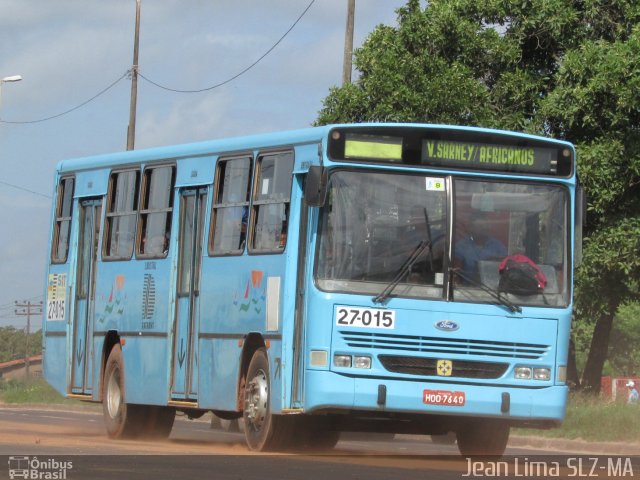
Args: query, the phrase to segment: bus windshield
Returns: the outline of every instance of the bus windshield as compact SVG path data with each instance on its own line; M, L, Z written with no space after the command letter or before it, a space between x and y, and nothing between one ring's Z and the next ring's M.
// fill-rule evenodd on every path
M321 213L316 272L318 288L327 291L378 295L392 283L393 291L390 296L414 298L444 299L446 281L452 281L452 300L465 302L496 303L495 296L500 287L500 265L510 256L526 257L545 275L546 283L540 291L527 295L499 292L516 305L563 306L568 303L567 236L567 195L564 187L539 183L520 183L454 178L448 179L443 176L338 170L330 177L327 201ZM405 265L422 242L428 243L417 259L411 259L409 269ZM396 286L397 276L404 266L406 271ZM446 271L460 272L450 276ZM449 196L448 188L453 188L453 194Z

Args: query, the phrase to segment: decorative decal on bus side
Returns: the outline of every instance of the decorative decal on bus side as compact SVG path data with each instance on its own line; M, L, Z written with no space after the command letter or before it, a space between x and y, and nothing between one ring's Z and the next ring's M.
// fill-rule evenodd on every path
M48 278L47 297L47 321L60 321L64 320L66 311L66 300L67 278L67 274L49 274Z
M251 279L247 279L244 293L241 300L237 291L235 292L233 302L234 306L238 307L238 311L243 312L247 312L252 308L258 314L262 312L267 297L266 292L266 286L263 287L262 282L264 275L264 271L255 270L251 270Z
M154 275L145 272L144 277L142 303L142 329L153 329L155 321L152 321L155 312L156 304L156 289Z
M123 315L127 298L125 290L125 275L116 275L114 283L111 288L110 296L105 300L103 295L101 301L106 301L103 311L98 316L98 322L103 323L112 316L120 317Z

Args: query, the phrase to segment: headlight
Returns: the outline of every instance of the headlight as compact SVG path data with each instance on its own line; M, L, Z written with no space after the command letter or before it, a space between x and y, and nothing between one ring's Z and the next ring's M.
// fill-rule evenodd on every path
M533 371L533 378L536 380L546 381L550 380L550 369L548 368L535 368Z
M352 364L352 357L349 355L343 355L335 354L333 359L333 363L335 367L351 368Z
M353 365L355 368L366 369L370 369L371 367L371 357L367 356L354 356L353 361Z
M514 371L515 373L515 378L524 380L527 379L531 379L532 377L532 369L529 367L516 367Z

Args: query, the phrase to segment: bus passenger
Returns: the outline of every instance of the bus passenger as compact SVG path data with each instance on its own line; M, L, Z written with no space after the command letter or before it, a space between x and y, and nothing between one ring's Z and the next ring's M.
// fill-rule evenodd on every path
M501 241L494 237L488 234L488 225L485 216L474 216L469 225L469 234L464 238L456 243L454 249L454 263L458 266L462 268L462 273L475 280L479 280L478 267L478 262L484 260L500 260L507 255L507 249Z

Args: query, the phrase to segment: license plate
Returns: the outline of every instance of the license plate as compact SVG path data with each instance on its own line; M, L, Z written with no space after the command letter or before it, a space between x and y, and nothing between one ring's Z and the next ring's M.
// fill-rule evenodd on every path
M336 325L341 326L372 328L395 329L395 311L391 310L383 309L337 306L335 311Z
M459 391L435 390L423 390L423 403L431 405L458 406L464 406L466 398L465 396L465 392Z

